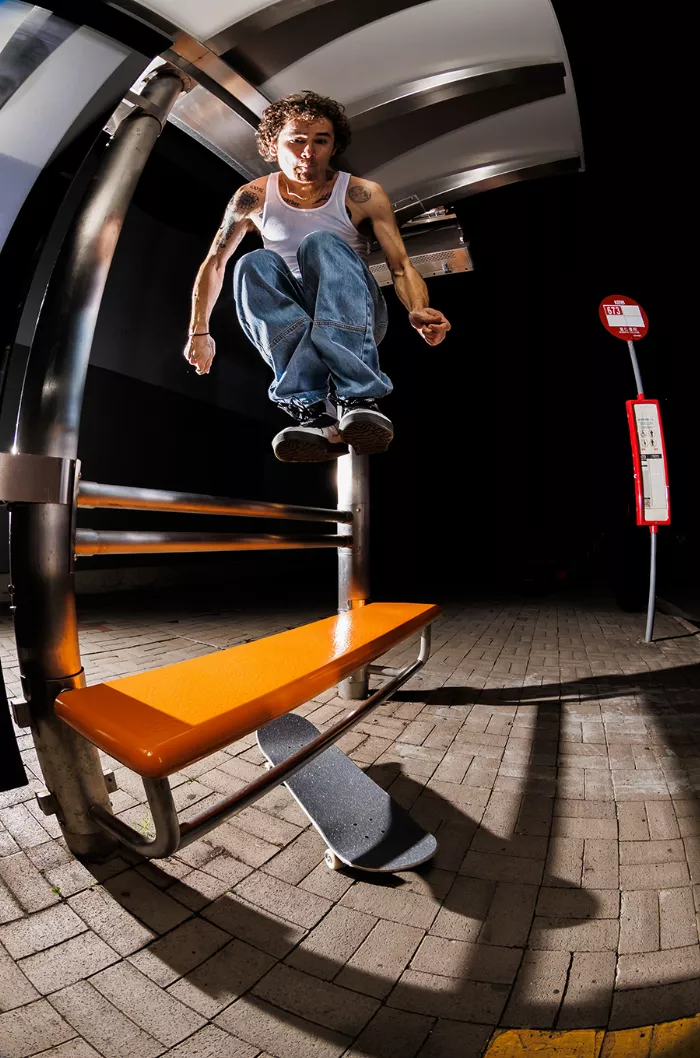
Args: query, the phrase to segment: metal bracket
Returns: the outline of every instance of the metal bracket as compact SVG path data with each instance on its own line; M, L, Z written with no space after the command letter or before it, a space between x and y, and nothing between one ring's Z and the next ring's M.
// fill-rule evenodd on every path
M108 793L112 794L117 792L118 786L114 772L111 771L103 774L103 776Z
M39 503L72 504L74 496L74 480L76 468L76 460L52 456L2 452L0 456L0 501L10 504L17 503Z
M30 715L28 702L23 699L10 699L9 703L14 721L17 726L21 728L30 728Z
M58 809L58 802L53 794L48 793L43 795L36 794L36 801L43 814L47 816L57 815Z
M124 100L153 117L158 121L162 128L164 124L162 109L154 104L149 100L130 90L124 95Z

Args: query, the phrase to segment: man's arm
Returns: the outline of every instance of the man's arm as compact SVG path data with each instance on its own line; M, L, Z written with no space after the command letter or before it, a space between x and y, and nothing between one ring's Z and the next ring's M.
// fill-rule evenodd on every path
M438 310L430 308L427 287L422 277L412 265L399 230L389 198L379 184L369 181L363 181L362 187L350 189L356 195L363 194L363 208L372 223L375 236L386 259L392 275L394 287L399 298L409 312L409 321L429 345L434 346L441 342L451 327L445 316Z
M196 367L198 375L208 373L215 354L215 345L208 333L210 316L221 292L227 263L239 245L246 233L255 228L249 216L261 208L264 198L264 188L250 183L239 189L229 203L222 222L208 253L199 270L194 284L189 332L190 336L184 354L187 360Z

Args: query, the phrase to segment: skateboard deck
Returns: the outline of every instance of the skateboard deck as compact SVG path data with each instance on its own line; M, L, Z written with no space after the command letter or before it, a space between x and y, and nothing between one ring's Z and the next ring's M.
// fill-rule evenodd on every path
M345 865L369 871L390 872L409 870L431 859L437 850L436 838L422 829L387 793L336 747L330 747L295 774L284 784L307 815L327 845L326 864L334 870ZM266 725L257 732L258 745L270 764L277 765L318 736L319 730L308 720L295 714L287 714Z

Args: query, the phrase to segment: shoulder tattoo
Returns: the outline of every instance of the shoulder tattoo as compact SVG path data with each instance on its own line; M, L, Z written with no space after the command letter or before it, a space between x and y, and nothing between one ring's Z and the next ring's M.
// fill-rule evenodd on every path
M348 193L348 197L354 202L360 204L366 203L371 197L371 191L367 188L360 185L356 185L349 188Z
M228 204L223 220L216 238L216 249L224 249L230 238L236 225L261 207L261 197L264 193L264 189L256 185L251 185L238 190Z

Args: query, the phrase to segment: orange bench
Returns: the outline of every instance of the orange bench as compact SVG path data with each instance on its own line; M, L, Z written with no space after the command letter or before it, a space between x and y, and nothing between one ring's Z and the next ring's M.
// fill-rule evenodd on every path
M437 605L374 603L327 619L223 651L89 687L61 692L54 703L57 714L92 743L149 781L161 779L231 743L301 705L374 660L414 633L422 630L441 614Z

